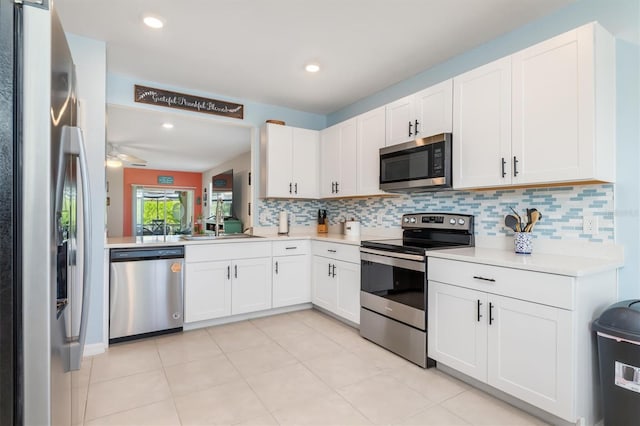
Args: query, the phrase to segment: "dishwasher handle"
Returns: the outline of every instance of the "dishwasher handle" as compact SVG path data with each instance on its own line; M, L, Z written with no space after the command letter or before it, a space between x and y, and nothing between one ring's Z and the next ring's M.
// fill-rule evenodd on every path
M175 259L180 259L184 258L184 246L175 246L177 247L147 248L131 248L111 249L110 256L111 263L118 262L144 261L146 260Z

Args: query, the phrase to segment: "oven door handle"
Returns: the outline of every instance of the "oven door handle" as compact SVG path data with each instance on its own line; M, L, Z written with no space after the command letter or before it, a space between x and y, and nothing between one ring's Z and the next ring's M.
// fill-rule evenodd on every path
M416 271L424 273L426 270L426 263L424 257L420 260L411 260L374 254L361 250L361 261L368 261L374 263L382 264L394 267Z
M392 252L361 247L359 252L369 254L382 256L402 259L423 262L427 259L422 255L418 255L402 253Z

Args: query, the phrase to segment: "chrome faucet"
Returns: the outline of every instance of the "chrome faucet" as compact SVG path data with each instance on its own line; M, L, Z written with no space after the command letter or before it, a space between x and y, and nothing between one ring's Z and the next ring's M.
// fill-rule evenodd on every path
M215 225L215 236L219 236L220 234L220 228L222 220L222 196L220 195L217 200L216 204L215 213L216 218Z

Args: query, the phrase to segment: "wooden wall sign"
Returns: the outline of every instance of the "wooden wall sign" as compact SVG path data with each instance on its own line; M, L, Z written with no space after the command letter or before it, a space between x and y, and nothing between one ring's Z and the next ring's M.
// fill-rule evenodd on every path
M223 116L232 118L243 119L244 106L239 104L180 93L138 85L134 85L134 101L136 102L162 106Z

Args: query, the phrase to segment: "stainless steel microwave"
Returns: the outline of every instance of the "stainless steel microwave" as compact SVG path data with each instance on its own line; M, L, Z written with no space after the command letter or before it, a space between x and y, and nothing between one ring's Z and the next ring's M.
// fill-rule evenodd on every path
M452 137L451 133L444 133L388 147L380 148L380 189L389 192L420 192L435 191L452 188L452 160L451 145Z

